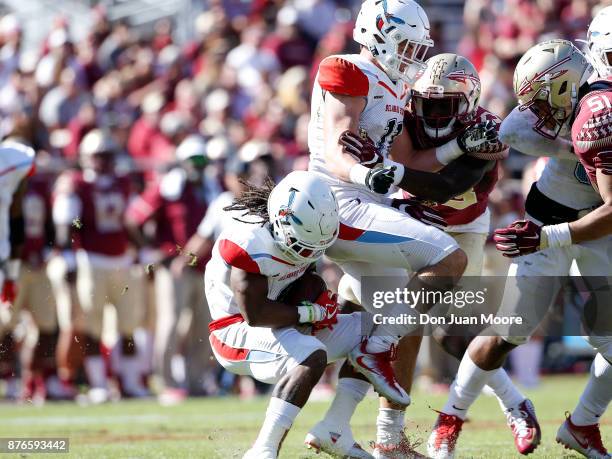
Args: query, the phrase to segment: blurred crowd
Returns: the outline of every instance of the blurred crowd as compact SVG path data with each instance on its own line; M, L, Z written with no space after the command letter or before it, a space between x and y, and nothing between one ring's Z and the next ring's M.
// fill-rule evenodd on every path
M232 389L233 379L220 373L207 347L207 312L193 306L204 301L202 271L215 238L227 222L221 209L242 191L241 178L260 184L269 175L277 179L292 170L308 168L307 126L309 121L311 84L320 60L331 54L359 51L352 39L352 22L360 3L356 0L231 1L209 0L205 10L195 18L195 35L189 42L175 42L173 20L162 19L149 28L132 28L128 22L110 22L103 7L92 8L90 28L85 38L74 39L68 19L54 17L51 29L37 49L23 49L23 28L17 16L9 14L0 18L0 138L19 138L36 149L37 172L31 181L42 189L43 203L26 210L26 238L40 238L33 228L43 225L44 243L24 251L23 270L44 271L50 280L42 309L23 293L6 327L0 327L0 375L7 383L6 393L12 397L73 397L75 382L88 381L90 386L108 390L107 375L117 375L118 389L128 396L146 396L152 388L171 401L184 395L214 395ZM513 107L512 76L515 63L524 51L544 37L584 38L596 3L590 0L466 0L464 10L464 32L456 50L439 45L437 51L455 51L470 58L480 72L483 85L482 105L503 117ZM124 234L127 246L119 253L108 253L101 243L86 244L88 225L58 205L55 198L66 188L84 190L88 167L128 188L126 203L106 202L100 208L119 226L110 230ZM117 306L90 318L93 305L83 305L82 262L71 260L70 251L77 247L90 252L89 265L94 270L113 270L98 261L96 255L130 258L123 277L102 293L102 301ZM506 161L504 177L491 197L494 227L505 225L523 212L521 179L527 161L514 154ZM329 263L320 267L331 284L338 281L338 270ZM490 264L491 273L505 274L505 265L497 266L498 255ZM434 17L437 35L443 36L445 17ZM99 206L82 196L81 209ZM100 288L102 281L94 272L89 282ZM423 2L425 8L441 1ZM95 234L105 240L104 229Z

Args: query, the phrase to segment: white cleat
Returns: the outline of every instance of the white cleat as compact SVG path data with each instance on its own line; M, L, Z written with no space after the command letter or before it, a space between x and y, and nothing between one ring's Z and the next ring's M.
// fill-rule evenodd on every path
M409 396L396 380L391 363L396 358L396 349L393 345L389 351L378 353L371 353L367 351L367 345L368 341L364 340L361 344L355 347L348 355L348 359L354 369L366 377L378 394L384 397L389 401L404 406L408 406L411 400Z
M242 459L277 459L277 453L271 449L257 447L253 447L247 451L244 455Z
M557 433L556 441L562 445L567 449L573 450L581 454L585 457L591 459L611 459L611 455L607 451L603 444L598 424L583 426L576 426L571 421L571 417L568 415L566 421L562 424Z
M334 428L321 421L310 430L306 437L304 442L307 448L315 450L317 454L322 451L335 458L352 459L373 459L373 456L366 451L354 440L352 432L349 426L342 428Z
M110 401L110 391L105 388L91 388L87 394L87 400L90 404L95 405L102 404Z

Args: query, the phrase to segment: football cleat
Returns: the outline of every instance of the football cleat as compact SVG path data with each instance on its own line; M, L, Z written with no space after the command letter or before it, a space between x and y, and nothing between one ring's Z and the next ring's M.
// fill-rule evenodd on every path
M535 414L535 410L533 404L529 399L526 399L515 407L505 411L508 426L511 428L516 448L520 454L527 455L533 452L539 444L541 439L541 430Z
M374 450L373 455L374 459L426 459L427 457L414 450L422 442L419 440L412 444L403 431L400 435L399 442L374 443Z
M611 459L611 455L607 451L603 444L598 424L582 426L577 426L572 423L570 415L566 413L566 421L562 424L557 433L556 441L567 449L573 450L590 459Z
M307 448L315 450L317 454L322 451L335 458L360 459L373 459L373 456L366 451L354 440L353 435L349 426L340 429L331 427L322 420L312 428L307 434L304 442Z
M455 447L464 422L463 420L456 416L438 412L439 416L428 440L427 447L428 455L433 459L454 459Z
M349 353L348 359L354 369L366 377L378 394L384 397L391 402L406 406L410 404L411 399L404 389L400 386L395 377L391 362L396 358L396 349L393 345L389 351L377 353L370 353L366 350L368 341L366 339Z

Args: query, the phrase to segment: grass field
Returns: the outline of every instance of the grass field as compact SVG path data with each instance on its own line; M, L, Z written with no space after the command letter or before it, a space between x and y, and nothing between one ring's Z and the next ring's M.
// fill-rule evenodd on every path
M160 407L155 401L128 401L92 407L81 407L74 404L48 404L42 407L27 405L0 405L0 437L26 436L70 437L70 457L101 458L239 458L255 438L267 404L266 398L244 401L233 398L217 399L194 399L174 407ZM511 435L494 398L484 396L479 399L471 411L470 422L466 423L459 445L459 458L504 458L521 457L514 451ZM530 458L551 458L574 457L554 442L556 430L564 418L564 411L572 409L585 383L585 377L551 377L545 379L541 387L528 393L535 404L543 431L543 444ZM312 458L317 456L302 447L302 443L305 433L324 413L329 402L311 402L303 410L285 441L281 458ZM433 396L417 392L413 396L413 405L409 408L408 429L412 436L425 440L436 415L429 407L440 408L446 396ZM374 439L377 399L368 396L358 409L353 422L355 436L364 446ZM612 446L612 419L608 416L601 422L605 443ZM32 455L20 455L15 457L32 457ZM424 445L418 449L424 453Z

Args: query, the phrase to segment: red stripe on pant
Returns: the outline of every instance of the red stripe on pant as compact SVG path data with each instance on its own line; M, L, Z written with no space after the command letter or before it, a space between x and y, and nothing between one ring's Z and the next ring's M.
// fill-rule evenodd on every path
M249 349L239 348L235 348L228 345L219 340L215 335L211 333L209 337L210 343L217 355L221 357L226 360L233 361L243 361L247 359L249 353Z

